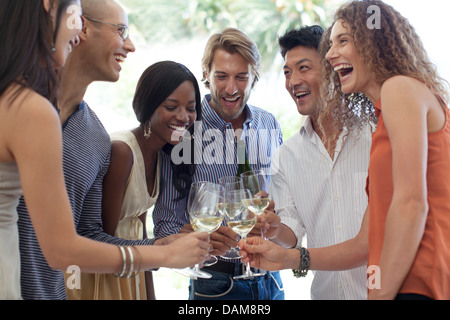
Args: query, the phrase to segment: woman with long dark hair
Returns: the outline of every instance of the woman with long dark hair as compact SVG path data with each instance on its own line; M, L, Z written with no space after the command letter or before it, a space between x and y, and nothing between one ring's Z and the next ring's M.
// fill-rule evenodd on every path
M171 61L162 61L152 65L144 71L138 83L133 101L133 108L140 125L132 130L116 132L111 135L112 145L110 168L104 179L102 220L105 232L122 239L135 240L146 238L146 228L145 224L147 211L152 208L159 195L160 185L165 180L161 175L161 152L171 157L175 144L189 154L187 163L175 161L171 162L174 184L182 197L190 186L195 167L193 161L193 144L194 122L201 120L201 99L199 87L196 78L184 65ZM119 279L108 274L84 275L81 298L125 300L155 299L151 271L138 273L133 279ZM167 238L155 241L157 244L166 243L172 240Z
M186 237L165 247L121 247L99 243L77 235L74 226L73 217L63 179L61 125L55 108L49 101L55 99L57 84L57 69L63 65L73 46L77 45L81 24L80 0L45 0L39 1L17 0L3 0L0 7L0 40L2 44L0 51L0 259L0 299L20 299L20 261L19 256L16 206L22 191L40 245L50 267L61 270L75 264L85 272L99 272L116 273L120 276L125 276L140 268L151 268L165 265L171 267L186 267L204 260L209 248L208 236L204 233Z

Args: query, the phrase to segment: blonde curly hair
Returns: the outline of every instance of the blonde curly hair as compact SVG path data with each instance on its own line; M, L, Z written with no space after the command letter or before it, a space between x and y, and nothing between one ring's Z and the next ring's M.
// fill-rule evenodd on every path
M354 44L363 60L374 76L375 81L381 85L390 78L399 75L409 76L427 84L437 95L448 101L448 83L438 75L436 66L430 60L418 35L407 19L392 7L379 0L354 0L340 7L334 16L334 21L342 20L352 35ZM377 124L373 106L369 99L361 93L346 94L342 93L339 77L325 57L330 48L330 36L333 25L324 34L319 51L322 58L322 68L324 79L322 90L322 97L325 101L323 105L340 121L340 124L352 129L363 126L366 122ZM377 6L380 11L380 28L368 28L368 20L371 16L369 6Z

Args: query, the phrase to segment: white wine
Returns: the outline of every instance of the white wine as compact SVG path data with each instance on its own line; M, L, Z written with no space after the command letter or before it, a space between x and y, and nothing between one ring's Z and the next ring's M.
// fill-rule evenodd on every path
M222 202L220 203L218 203L217 206L217 211L218 211L223 215L225 215L226 211L226 203Z
M242 237L244 237L252 230L256 223L256 218L252 218L254 219L246 219L238 221L228 221L227 223L228 225L231 229Z
M242 203L243 202L234 202L232 203L227 203L226 206L226 215L232 219L241 214L245 208Z
M252 199L244 199L242 200L242 204L249 210L253 212L257 215L259 215L263 213L265 209L269 206L271 200L268 198L254 198Z
M202 216L200 217L191 217L191 224L195 232L196 231L211 233L217 230L220 226L223 220L223 216Z

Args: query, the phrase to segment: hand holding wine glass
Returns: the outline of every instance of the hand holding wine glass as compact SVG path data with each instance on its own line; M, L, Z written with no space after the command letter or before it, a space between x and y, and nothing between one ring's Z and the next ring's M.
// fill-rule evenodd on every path
M223 194L220 190L220 186L209 182L201 181L203 182L196 182L192 183L189 194L187 204L187 210L189 214L191 226L195 231L206 232L210 234L219 228L224 218L221 210L219 210L219 204L224 202L222 198ZM187 275L194 279L199 278L210 278L211 274L200 270L198 263L193 269L187 269Z
M268 207L271 201L269 189L269 180L264 170L254 170L245 172L241 175L244 188L246 188L250 190L252 198L252 202L246 200L244 203L248 209L254 212L258 216L264 213L264 212ZM264 231L265 230L261 229L261 236L264 237Z
M224 192L224 198L223 196L225 206L224 207L224 212L225 214L226 210L228 204L226 194L227 193L231 191L237 191L242 189L243 187L242 180L240 177L234 176L224 176L219 179L219 183L222 188L222 192ZM240 259L241 258L237 249L238 249L237 244L236 247L231 248L225 255L221 256L223 258L229 260Z
M190 222L194 231L205 232L211 234L219 228L224 218L224 194L220 185L207 182L194 182L199 186L198 199L196 197L197 205L193 206L191 204L191 210L189 210ZM215 264L218 260L216 256L211 256L210 259L204 262L204 266L210 266Z
M257 215L254 212L250 210L244 205L244 201L252 203L252 198L249 189L239 189L241 190L227 191L225 198L226 203L225 218L228 225L233 231L240 235L244 242L249 232L255 227ZM264 274L254 274L251 270L249 264L247 264L246 273L240 276L233 277L236 279L246 279L256 277Z

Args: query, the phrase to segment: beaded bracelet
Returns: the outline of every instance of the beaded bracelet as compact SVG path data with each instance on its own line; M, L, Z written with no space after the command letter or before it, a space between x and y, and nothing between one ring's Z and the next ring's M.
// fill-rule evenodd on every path
M296 278L305 277L306 277L310 264L310 258L309 251L305 248L301 247L303 248L296 248L299 250L300 254L300 260L299 269L293 269L293 274Z

